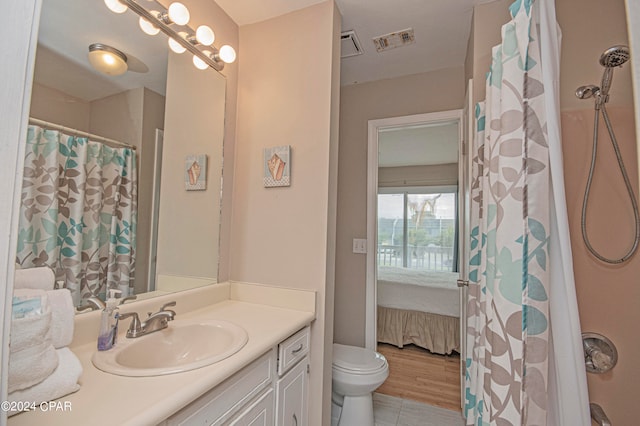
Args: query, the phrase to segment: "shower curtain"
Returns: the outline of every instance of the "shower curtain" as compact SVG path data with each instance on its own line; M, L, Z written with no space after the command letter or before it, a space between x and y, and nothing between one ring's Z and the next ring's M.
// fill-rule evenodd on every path
M491 68L486 80L486 100L476 106L476 137L472 148L471 223L471 244L467 330L465 397L464 412L468 425L590 425L585 373L572 269L563 179L558 100L559 58L559 31L556 25L554 3L550 0L518 0L510 6L512 20L502 27L502 43L494 48Z
M134 278L137 211L137 180L135 151L129 148L113 148L100 143L35 126L28 127L16 262L23 268L49 266L55 271L57 280L62 280L70 290L75 304L80 305L83 300L93 295L103 298L107 289L126 284L132 287Z

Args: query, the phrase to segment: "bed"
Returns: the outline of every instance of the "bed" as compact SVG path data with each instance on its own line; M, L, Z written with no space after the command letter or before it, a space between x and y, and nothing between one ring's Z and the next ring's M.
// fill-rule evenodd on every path
M448 272L433 272L393 267L380 267L378 271L377 290L377 332L378 342L388 343L401 348L407 344L414 344L439 354L449 354L453 351L459 351L460 334L459 325L459 290L456 283L459 274Z

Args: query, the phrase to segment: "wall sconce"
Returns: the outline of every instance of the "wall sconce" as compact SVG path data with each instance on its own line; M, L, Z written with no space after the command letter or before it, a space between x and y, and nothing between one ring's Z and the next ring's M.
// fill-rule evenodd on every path
M195 31L187 26L190 19L190 14L186 6L178 2L171 3L166 11L148 10L134 0L104 0L107 7L115 13L124 13L128 8L140 16L139 24L141 29L147 34L152 35L162 32L169 37L168 43L171 50L177 53L188 51L193 55L194 66L200 69L213 68L218 71L223 70L225 63L233 63L236 58L236 53L232 46L224 45L219 49L212 45L215 39L215 35L212 29L205 25L199 26ZM171 25L181 26L187 31L177 31ZM207 49L201 49L197 46L202 46Z

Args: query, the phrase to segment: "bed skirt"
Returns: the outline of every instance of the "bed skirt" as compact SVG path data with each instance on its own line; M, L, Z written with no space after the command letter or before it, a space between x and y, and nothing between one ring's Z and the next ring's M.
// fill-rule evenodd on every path
M459 318L424 312L383 307L377 306L377 342L392 344L400 348L407 344L414 344L439 354L450 354L454 350L459 352L460 335Z

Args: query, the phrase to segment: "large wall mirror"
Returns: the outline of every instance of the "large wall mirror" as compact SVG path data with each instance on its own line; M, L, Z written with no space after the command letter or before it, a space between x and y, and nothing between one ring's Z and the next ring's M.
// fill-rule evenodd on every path
M191 55L178 55L168 50L167 37L162 34L151 36L139 31L137 15L130 12L119 15L110 12L101 1L44 0L41 14L25 163L18 247L16 261L21 269L48 266L55 270L57 283L70 289L76 306L85 306L90 298L104 299L107 288L119 288L125 295L151 296L217 282L219 227L226 81L222 75L212 69L198 70L192 64ZM127 71L120 75L107 75L94 69L88 60L89 46L96 43L113 47L127 56Z

